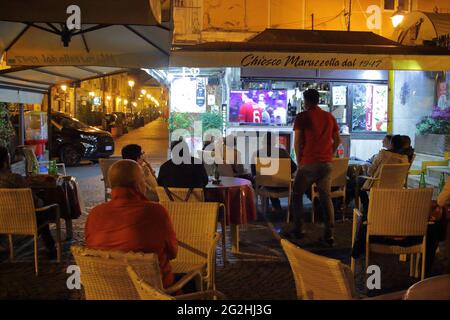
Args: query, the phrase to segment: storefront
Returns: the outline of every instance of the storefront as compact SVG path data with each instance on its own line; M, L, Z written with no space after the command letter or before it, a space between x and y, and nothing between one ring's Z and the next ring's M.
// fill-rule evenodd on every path
M174 51L171 57L171 66L184 66L187 71L195 67L201 71L216 66L222 66L222 80L225 85L221 105L226 123L226 134L253 136L258 132L274 131L280 134L280 143L289 151L293 149L292 128L295 115L303 109L302 92L308 88L314 88L320 91L320 107L327 111L332 112L340 126L346 155L363 159L369 158L375 151L380 149L382 139L386 133L393 133L393 115L395 95L402 84L399 77L395 78L393 70L409 70L405 73L413 72L447 70L450 66L449 51L434 47L421 47L409 48L373 34L364 32L316 31L294 30L268 30L246 43L207 43ZM253 111L248 115L246 109Z

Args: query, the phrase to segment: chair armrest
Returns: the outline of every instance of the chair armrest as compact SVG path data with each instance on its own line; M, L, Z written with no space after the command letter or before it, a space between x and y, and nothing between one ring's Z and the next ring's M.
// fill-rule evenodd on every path
M198 268L198 269L192 271L185 275L177 282L175 284L164 290L167 294L171 294L182 289L189 281L198 277L200 282L202 278L201 269L202 268Z
M404 297L406 293L406 290L402 290L404 291L399 291L391 293L384 294L377 296L369 298L365 298L362 300L403 300Z
M226 296L222 293L220 291L214 290L208 290L206 291L198 292L194 293L181 295L175 296L176 301L177 300L191 300L208 299L213 300L211 299L217 298L220 300L226 300Z
M50 204L52 205L48 205L44 207L36 208L35 207L35 212L39 212L46 211L53 208L58 208L57 211L59 211L59 204Z
M354 207L353 214L354 212L354 217L357 216L363 216L363 215L359 209L355 208Z
M363 178L368 180L372 180L375 181L380 179L378 178L376 178L368 176L358 176L358 178Z

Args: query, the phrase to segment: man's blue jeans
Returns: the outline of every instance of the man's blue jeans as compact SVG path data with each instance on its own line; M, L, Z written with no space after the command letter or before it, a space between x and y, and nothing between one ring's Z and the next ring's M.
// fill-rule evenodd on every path
M302 230L304 218L303 196L307 190L311 187L313 183L316 183L320 201L323 208L324 219L325 223L325 232L324 237L327 239L333 236L334 222L334 209L330 194L331 192L331 163L316 163L314 164L302 165L298 168L293 187L291 200L292 210L295 226L298 231Z

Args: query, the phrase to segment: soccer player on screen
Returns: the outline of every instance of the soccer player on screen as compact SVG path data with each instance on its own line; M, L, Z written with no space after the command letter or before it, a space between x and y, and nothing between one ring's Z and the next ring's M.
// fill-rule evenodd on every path
M244 93L242 93L242 101L243 103L240 108L239 115L239 122L250 123L261 123L261 111L259 106L251 99Z

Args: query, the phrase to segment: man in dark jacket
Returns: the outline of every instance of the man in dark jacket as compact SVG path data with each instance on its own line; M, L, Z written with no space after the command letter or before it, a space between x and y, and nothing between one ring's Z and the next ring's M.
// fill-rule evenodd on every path
M183 140L179 140L172 143L171 148L171 158L162 165L160 169L157 181L159 186L167 187L186 188L204 188L208 183L208 176L203 163L190 155L187 143Z

